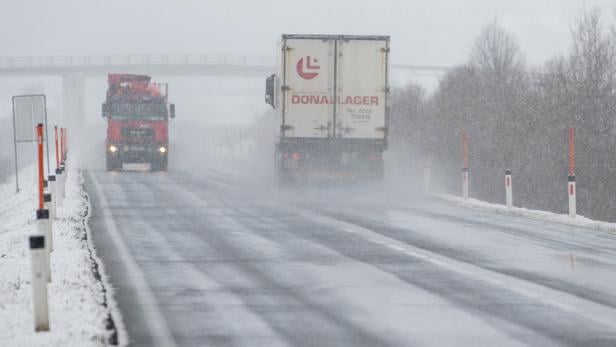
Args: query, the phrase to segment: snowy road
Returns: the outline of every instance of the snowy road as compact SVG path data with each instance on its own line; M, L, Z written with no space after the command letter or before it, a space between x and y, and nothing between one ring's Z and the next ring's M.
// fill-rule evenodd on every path
M195 175L184 172L154 173L139 172L111 173L93 171L84 173L93 208L90 224L97 250L116 289L116 296L130 340L137 346L286 346L463 346L615 346L616 338L616 236L572 227L463 209L434 201L419 203L398 194L381 194L378 189L354 190L322 190L282 192L243 178L241 173L211 170Z

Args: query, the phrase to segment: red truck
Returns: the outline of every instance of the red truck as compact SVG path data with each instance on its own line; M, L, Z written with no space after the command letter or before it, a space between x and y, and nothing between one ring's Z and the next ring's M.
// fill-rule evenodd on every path
M122 169L124 163L150 163L152 171L166 171L168 166L169 147L168 130L169 120L175 117L175 105L167 102L168 84L157 84L151 82L151 77L146 75L122 74L108 74L108 88L105 102L102 106L102 116L107 119L106 158L106 167L108 171Z

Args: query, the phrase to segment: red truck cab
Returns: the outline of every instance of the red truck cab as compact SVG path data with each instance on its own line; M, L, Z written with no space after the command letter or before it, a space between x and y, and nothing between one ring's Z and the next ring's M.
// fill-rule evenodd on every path
M153 171L166 171L168 166L169 146L169 135L168 128L170 119L175 118L175 109L174 104L167 104L167 85L151 83L151 79L148 75L109 74L108 79L109 87L106 100L102 108L102 116L107 119L106 156L106 170L121 170L124 163L149 163Z

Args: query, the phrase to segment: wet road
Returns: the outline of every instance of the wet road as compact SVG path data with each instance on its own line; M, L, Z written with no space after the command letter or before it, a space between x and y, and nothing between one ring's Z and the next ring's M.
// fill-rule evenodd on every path
M115 297L133 346L461 346L616 346L616 236L572 227L464 209L436 201L418 202L399 192L386 195L380 187L350 190L321 189L280 191L240 171L204 170L198 174L183 172L156 173L138 172L110 173L99 171L83 172L92 207L90 225L95 244L115 290Z

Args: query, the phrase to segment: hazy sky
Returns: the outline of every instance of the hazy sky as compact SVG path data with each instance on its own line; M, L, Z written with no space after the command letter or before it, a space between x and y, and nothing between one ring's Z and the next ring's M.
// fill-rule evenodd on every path
M1 56L30 55L63 55L147 53L221 53L273 55L275 42L281 33L319 33L388 34L392 36L393 61L398 63L451 65L465 61L470 45L482 26L495 19L519 38L522 47L531 63L538 63L568 48L570 25L583 8L601 7L607 19L613 20L614 0L436 0L424 1L406 0L351 1L319 0L249 0L199 1L113 0L109 1L67 0L39 1L25 0L2 0L4 10L0 12L0 38Z
M521 47L531 64L539 64L557 54L566 52L569 46L571 25L584 9L601 7L606 24L614 21L615 0L432 0L428 1L402 0L351 1L319 0L227 0L221 1L91 0L0 0L4 6L0 16L0 56L27 56L168 53L173 54L196 53L274 55L276 43L281 33L389 34L392 41L392 63L431 65L453 65L465 62L474 39L482 28L495 19L518 38ZM243 90L234 91L236 97L220 96L221 82L213 79L178 79L173 85L179 112L197 114L205 118L224 113L223 119L246 121L268 108L263 102L263 81L253 79L242 84ZM8 113L11 95L26 92L45 92L58 97L59 80L39 82L35 79L27 79L22 86L18 79L0 78L0 99L9 101L0 108L0 117ZM88 81L88 112L98 115L105 90L104 80ZM393 83L403 83L415 78L394 71ZM434 87L437 82L432 78L420 83ZM235 88L236 81L225 81L225 88Z

